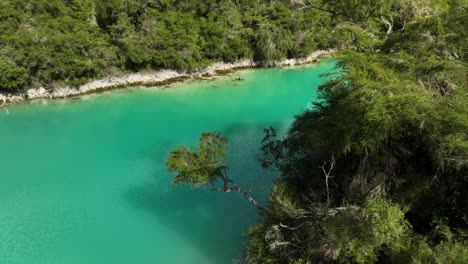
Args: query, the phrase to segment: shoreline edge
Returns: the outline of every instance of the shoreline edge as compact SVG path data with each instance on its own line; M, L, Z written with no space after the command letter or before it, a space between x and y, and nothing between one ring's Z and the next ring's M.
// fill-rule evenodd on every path
M29 89L24 92L4 94L0 92L0 108L6 104L17 103L28 100L41 99L57 99L78 96L92 93L96 93L128 86L161 86L183 81L193 77L206 78L219 76L231 71L239 69L265 67L265 65L255 62L251 59L244 59L232 63L216 62L207 67L200 70L192 71L159 70L149 71L144 71L116 76L110 76L100 79L92 80L85 84L78 87L72 87L68 86L59 88L52 90L47 90L43 87ZM320 57L333 54L336 50L332 49L330 50L319 50L314 52L306 58L292 59L287 59L268 64L266 67L281 67L294 66L313 63L317 62Z

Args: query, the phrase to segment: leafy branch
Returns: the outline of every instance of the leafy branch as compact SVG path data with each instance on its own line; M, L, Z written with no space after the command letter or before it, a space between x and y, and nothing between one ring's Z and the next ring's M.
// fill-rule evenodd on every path
M234 192L238 193L260 211L267 212L266 208L250 196L251 190L247 191L242 188L236 183L228 177L228 167L225 160L227 152L226 147L228 143L226 139L218 132L203 132L200 138L197 150L191 150L186 147L178 147L170 153L166 163L168 170L177 174L173 180L173 184L186 184L194 187L209 186L211 191L216 191L229 193ZM222 181L223 186L219 188L213 187L218 180Z

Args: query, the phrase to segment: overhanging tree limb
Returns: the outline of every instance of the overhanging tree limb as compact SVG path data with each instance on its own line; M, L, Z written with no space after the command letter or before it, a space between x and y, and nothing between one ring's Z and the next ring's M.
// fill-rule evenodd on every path
M260 211L268 213L266 207L260 204L250 195L250 191L246 191L227 176L228 167L225 161L227 141L219 132L210 132L201 134L197 150L191 150L186 147L179 147L170 152L169 156L166 162L167 167L169 171L177 173L173 181L176 184L186 184L195 187L200 187L206 185L211 187L215 184L217 180L222 180L223 188L210 188L211 191L216 191L229 193L232 192L237 192Z

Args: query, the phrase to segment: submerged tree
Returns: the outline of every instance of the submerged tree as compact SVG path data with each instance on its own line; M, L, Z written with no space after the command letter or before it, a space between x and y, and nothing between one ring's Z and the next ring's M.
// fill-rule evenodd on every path
M226 163L226 156L227 152L226 147L228 143L226 139L218 132L203 132L199 140L198 149L192 151L187 147L178 147L170 153L166 163L168 170L177 174L173 180L173 184L186 184L195 187L209 186L211 191L230 192L237 192L259 210L266 211L265 207L253 199L250 194L251 190L246 191L235 183L233 180L228 177L228 167ZM216 189L215 184L220 181L222 182L222 187Z

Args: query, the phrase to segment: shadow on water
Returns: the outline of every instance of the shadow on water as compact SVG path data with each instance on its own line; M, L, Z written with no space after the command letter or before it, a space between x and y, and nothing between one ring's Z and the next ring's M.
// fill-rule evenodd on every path
M170 186L171 175L160 168L166 157L158 151L152 154L152 159L155 163L154 181L147 182L126 191L124 198L136 209L146 211L154 215L157 220L195 247L202 255L207 257L215 263L231 263L231 259L242 258L244 251L243 247L245 234L258 217L256 210L237 193L231 193L211 192L204 188L196 189L191 189L185 186ZM257 125L235 124L221 131L230 141L230 153L228 158L231 168L230 173L231 177L242 184L256 184L259 190L254 190L256 197L263 201L271 185L272 177L267 176L268 172L263 171L256 160L258 149L263 133L263 128L270 125Z

